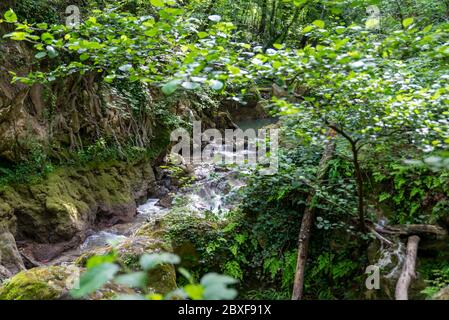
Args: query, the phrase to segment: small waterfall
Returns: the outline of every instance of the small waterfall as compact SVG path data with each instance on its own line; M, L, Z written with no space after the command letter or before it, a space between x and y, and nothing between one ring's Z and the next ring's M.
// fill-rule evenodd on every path
M384 277L388 279L398 279L402 270L402 266L405 259L405 246L399 238L396 238L394 243L392 246L388 246L382 243L380 250L380 257L376 264L380 269L388 272Z
M234 166L227 166L219 161L203 162L200 161L192 166L192 171L194 179L192 183L178 190L176 196L181 201L182 207L188 215L193 212L202 215L212 213L222 217L236 206L236 198L238 195L238 190L246 185L244 176L252 171L254 167L245 163ZM147 202L137 208L137 215L134 221L130 223L114 226L105 230L99 231L91 235L75 250L69 254L74 255L97 248L124 241L136 230L143 224L157 219L169 213L171 211L160 204L161 199L155 198L149 198ZM227 156L239 156L245 158L250 156L250 151L244 148L236 152L234 147L230 148L220 145L213 147L215 153L216 159L222 159ZM244 122L244 129L251 127L257 129L274 122L265 120L256 120Z

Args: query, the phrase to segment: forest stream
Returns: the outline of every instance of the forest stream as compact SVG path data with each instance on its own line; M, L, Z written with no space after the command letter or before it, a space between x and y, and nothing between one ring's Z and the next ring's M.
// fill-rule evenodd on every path
M176 206L178 201L188 208L187 212L194 212L202 215L211 213L223 217L228 212L239 205L237 190L245 186L245 175L250 173L248 165L243 165L230 167L217 163L199 163L191 166L191 173L193 182L179 189L174 197L173 206ZM93 232L75 249L65 252L55 259L48 261L48 265L61 265L73 263L80 255L112 244L116 245L124 241L145 223L150 223L170 213L170 208L161 204L161 199L155 198L149 198L146 202L138 207L135 219L131 223L119 224ZM274 117L254 120L247 120L235 123L243 130L251 129L258 130L266 126L278 122ZM158 182L158 188L170 187L170 179L165 178ZM227 152L225 144L217 155L223 155ZM244 149L235 155L247 155L249 151Z
M0 5L0 300L111 300L116 299L151 300L449 300L449 0L220 0L1 0Z

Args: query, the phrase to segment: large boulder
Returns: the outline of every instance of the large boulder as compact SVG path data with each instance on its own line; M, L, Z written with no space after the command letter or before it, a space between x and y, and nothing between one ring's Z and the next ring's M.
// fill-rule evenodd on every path
M0 281L20 271L25 269L25 267L20 254L16 245L15 239L11 233L6 230L0 230Z
M0 225L9 229L24 248L42 262L50 260L64 251L79 244L85 237L86 233L93 228L105 228L116 224L129 222L133 220L137 211L137 205L155 191L155 178L150 162L137 164L109 163L83 168L69 168L59 169L53 172L44 180L33 184L2 187L0 191Z
M69 292L78 283L79 275L83 270L73 266L51 266L36 268L21 272L5 282L0 289L0 300L63 300L72 299ZM121 294L129 294L134 293L129 289L110 283L108 283L105 287L86 298L94 300L109 299Z
M0 284L5 280L11 277L12 275L12 273L7 269L1 265L0 266Z
M65 267L42 267L23 271L6 281L0 289L0 300L46 300L63 299L70 298L68 294L70 285L69 277L73 277L73 271Z
M140 271L141 269L139 263L140 257L145 254L167 252L172 252L173 250L169 244L163 240L146 236L138 235L134 235L113 248L109 246L94 249L78 258L76 262L77 265L83 267L89 258L95 255L105 255L111 253L113 249L116 253L119 264L124 265L130 270L135 271ZM174 266L169 264L165 264L149 272L149 290L156 293L165 294L169 293L177 288L176 279L176 271Z

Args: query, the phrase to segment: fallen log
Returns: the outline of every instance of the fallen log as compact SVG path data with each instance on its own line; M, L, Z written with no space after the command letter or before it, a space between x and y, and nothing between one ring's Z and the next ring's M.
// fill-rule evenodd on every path
M402 225L380 226L376 226L375 229L378 233L391 235L402 236L407 236L416 235L425 237L428 236L435 236L439 238L444 237L448 235L447 231L443 228L439 226L435 225L413 224L408 225Z
M388 245L388 246L392 246L393 244L393 242L388 239L384 237L375 230L374 228L368 227L368 229L379 241Z
M417 256L418 246L420 239L417 235L409 236L407 246L406 259L403 266L402 271L396 286L395 295L396 300L408 300L408 290L411 283L416 277L415 268Z
M302 300L304 281L304 275L308 253L311 231L315 214L316 202L315 192L313 190L307 198L306 207L302 220L298 241L298 255L293 289L292 300ZM330 129L328 133L329 140L327 144L319 164L317 175L317 181L321 183L326 173L329 160L331 160L334 155L336 146L335 145L335 139L336 133L334 130Z

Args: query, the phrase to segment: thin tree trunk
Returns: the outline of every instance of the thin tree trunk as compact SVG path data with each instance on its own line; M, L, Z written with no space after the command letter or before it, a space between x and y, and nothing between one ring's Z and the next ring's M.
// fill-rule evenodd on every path
M353 156L353 161L356 179L357 194L358 202L358 211L360 230L364 233L366 230L365 220L364 203L364 191L362 171L361 170L359 161L358 156L359 151L356 143L351 143Z
M327 125L332 129L343 136L350 144L353 157L353 161L354 169L356 184L356 190L358 202L357 208L359 221L360 231L362 232L366 232L365 216L364 201L364 191L362 171L360 166L359 159L359 155L360 147L358 144L361 140L351 138L351 135L346 132L342 129L333 124L331 124L326 121Z
M286 27L286 28L279 33L278 34L274 34L264 47L264 51L268 50L271 46L279 41L281 42L285 41L285 39L288 35L292 27L298 19L301 12L302 8L298 8L295 13L290 22Z
M276 0L271 0L272 2L272 4L270 16L270 24L269 29L270 35L271 37L275 36L276 32L275 26L276 22L276 4L277 6Z
M406 259L404 263L401 275L397 283L396 287L395 296L396 300L408 300L408 290L412 280L416 278L415 269L416 262L417 256L418 246L420 239L418 236L415 235L408 238L407 251L406 255Z
M268 13L268 0L263 0L261 8L261 18L258 31L260 35L264 35L265 33L267 21Z
M304 275L308 254L308 250L312 227L315 214L315 203L316 199L315 195L315 191L312 191L307 198L306 207L302 220L298 243L298 254L294 285L292 296L292 300L301 300L303 295ZM321 158L317 174L317 181L319 182L323 180L327 170L327 165L329 161L333 156L335 152L335 139L336 133L333 129L329 129L328 135L330 139Z

